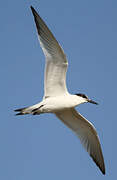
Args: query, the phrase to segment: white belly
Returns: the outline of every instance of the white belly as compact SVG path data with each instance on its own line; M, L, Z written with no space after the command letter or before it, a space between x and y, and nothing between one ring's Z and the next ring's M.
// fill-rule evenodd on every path
M43 100L43 102L44 106L40 109L41 111L42 112L46 112L44 113L48 112L52 112L52 113L62 110L74 107L78 105L79 104L77 100L74 95L64 95L62 96L54 97L50 97L46 99Z

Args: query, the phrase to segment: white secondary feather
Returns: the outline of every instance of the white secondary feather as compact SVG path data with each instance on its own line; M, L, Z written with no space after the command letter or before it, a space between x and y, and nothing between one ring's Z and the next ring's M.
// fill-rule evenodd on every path
M46 97L63 95L63 94L67 93L66 82L66 75L68 63L65 55L62 49L57 41L49 29L41 18L34 9L35 8L32 8L33 14L34 16L37 29L41 46L46 58L45 74L44 87L44 96Z

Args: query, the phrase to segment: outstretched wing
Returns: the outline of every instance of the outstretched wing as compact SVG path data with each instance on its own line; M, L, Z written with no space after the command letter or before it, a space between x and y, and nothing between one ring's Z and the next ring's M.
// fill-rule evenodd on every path
M66 75L68 63L65 55L62 49L57 41L47 26L41 18L37 13L33 7L31 7L31 8L34 18L36 25L37 31L39 36L40 44L46 58L45 74L44 87L44 95L45 97L52 96L56 96L67 93L66 82Z
M103 156L102 152L101 147L97 133L93 125L76 111L73 107L72 109L66 110L60 111L62 112L57 112L56 115L60 120L72 130L74 131L79 138L82 144L86 150L92 158L98 167L99 167L103 174L105 174L105 168Z

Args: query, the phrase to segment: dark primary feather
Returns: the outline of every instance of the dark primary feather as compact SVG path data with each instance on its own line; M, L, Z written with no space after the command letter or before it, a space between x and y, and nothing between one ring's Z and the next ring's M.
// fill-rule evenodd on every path
M48 50L49 51L51 55L56 56L57 56L57 53L66 63L66 57L63 51L58 42L50 30L42 19L32 6L31 7L31 8L34 18L37 30L40 40L43 44L44 48Z

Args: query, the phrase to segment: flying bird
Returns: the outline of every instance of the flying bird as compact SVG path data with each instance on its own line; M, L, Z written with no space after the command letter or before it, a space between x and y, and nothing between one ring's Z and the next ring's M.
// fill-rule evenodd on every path
M42 101L35 105L19 109L14 110L19 113L15 114L18 115L27 115L25 114L39 115L43 113L53 113L68 127L78 136L82 144L86 150L92 158L98 167L99 167L103 174L105 174L105 167L104 160L98 135L94 126L78 112L75 109L75 107L83 103L90 103L97 104L96 102L90 99L84 94L79 93L77 94L70 94L67 89L66 84L66 75L68 64L68 62L63 50L58 42L43 20L42 19L32 6L31 7L32 13L34 17L35 22L41 47L45 56L46 61L45 66L44 90L44 95Z

